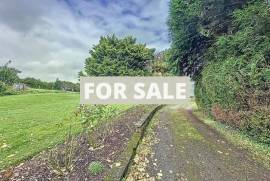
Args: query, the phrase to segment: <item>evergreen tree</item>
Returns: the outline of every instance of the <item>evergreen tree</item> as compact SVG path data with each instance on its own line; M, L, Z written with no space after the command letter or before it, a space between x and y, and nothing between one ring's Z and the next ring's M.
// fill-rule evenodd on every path
M149 66L150 60L152 60L154 56L154 49L147 48L145 44L137 44L135 38L131 37L127 37L120 39L114 35L112 36L101 37L99 44L94 46L90 53L90 57L86 59L85 66L85 71L87 75L92 76L135 76L150 75L151 72Z

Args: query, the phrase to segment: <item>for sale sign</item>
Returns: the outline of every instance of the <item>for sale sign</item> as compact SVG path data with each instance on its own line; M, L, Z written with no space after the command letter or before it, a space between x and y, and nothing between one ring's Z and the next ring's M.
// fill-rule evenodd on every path
M81 91L80 95L81 99L81 104L178 104L182 101L187 100L192 94L192 85L191 81L189 77L81 77L80 80Z

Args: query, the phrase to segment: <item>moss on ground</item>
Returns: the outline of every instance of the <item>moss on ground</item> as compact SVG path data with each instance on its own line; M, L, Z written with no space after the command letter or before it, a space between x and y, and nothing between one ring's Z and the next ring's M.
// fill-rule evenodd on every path
M187 140L185 141L192 140L197 140L202 141L204 138L192 125L188 120L186 116L185 117L185 113L181 111L180 113L179 111L177 112L172 113L172 117L171 121L173 122L173 126L172 128L175 134L175 137L179 140Z
M203 122L216 130L220 133L228 140L233 144L238 147L248 150L253 158L254 159L261 163L265 166L270 169L270 145L260 143L256 141L242 132L238 131L229 126L227 126L212 119L203 114L204 113L198 110L195 110L194 113L196 116L200 118Z

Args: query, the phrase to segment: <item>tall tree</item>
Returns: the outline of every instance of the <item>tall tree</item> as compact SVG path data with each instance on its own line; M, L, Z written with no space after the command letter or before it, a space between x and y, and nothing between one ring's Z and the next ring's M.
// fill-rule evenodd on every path
M185 0L170 0L170 8L168 24L169 26L170 36L172 43L172 61L174 61L177 67L177 74L184 75L189 75L195 78L199 73L199 72L203 64L203 60L202 56L204 51L204 49L207 45L208 38L202 35L199 30L200 24L200 20L202 1L200 0L191 1Z
M243 5L247 3L247 0L204 0L202 4L201 23L201 25L204 30L206 34L204 35L209 36L221 36L219 35L230 33L230 31L232 31L231 27L232 21L232 14L234 10L243 7Z
M86 59L85 66L85 74L92 76L119 76L123 75L136 76L149 75L151 72L149 68L149 62L153 59L154 55L154 49L147 48L145 44L140 44L136 43L136 39L132 37L126 37L122 39L118 38L115 35L111 36L101 37L99 44L94 46L90 52L90 57Z
M194 1L186 0L170 0L170 8L168 24L172 43L172 61L177 67L177 73L181 75L189 75L195 79L200 76L201 70L206 63L205 54L207 50L215 41L215 37L227 33L231 30L231 25L232 13L235 9L243 6L246 2L246 0L192 0Z
M54 84L54 89L59 90L63 89L62 88L62 84L60 80L58 79L60 78L57 78Z

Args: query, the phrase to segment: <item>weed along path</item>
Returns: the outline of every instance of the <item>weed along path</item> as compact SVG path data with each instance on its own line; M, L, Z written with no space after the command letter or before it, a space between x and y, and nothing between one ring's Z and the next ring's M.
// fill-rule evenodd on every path
M256 180L270 180L270 170L269 170L253 160L248 152L240 149L230 143L214 130L209 127L196 118L191 112L176 106L167 106L157 113L150 124L146 134L138 148L132 164L126 177L127 181L143 180L147 181L162 180L171 181L192 180L196 181L207 180L215 181Z

